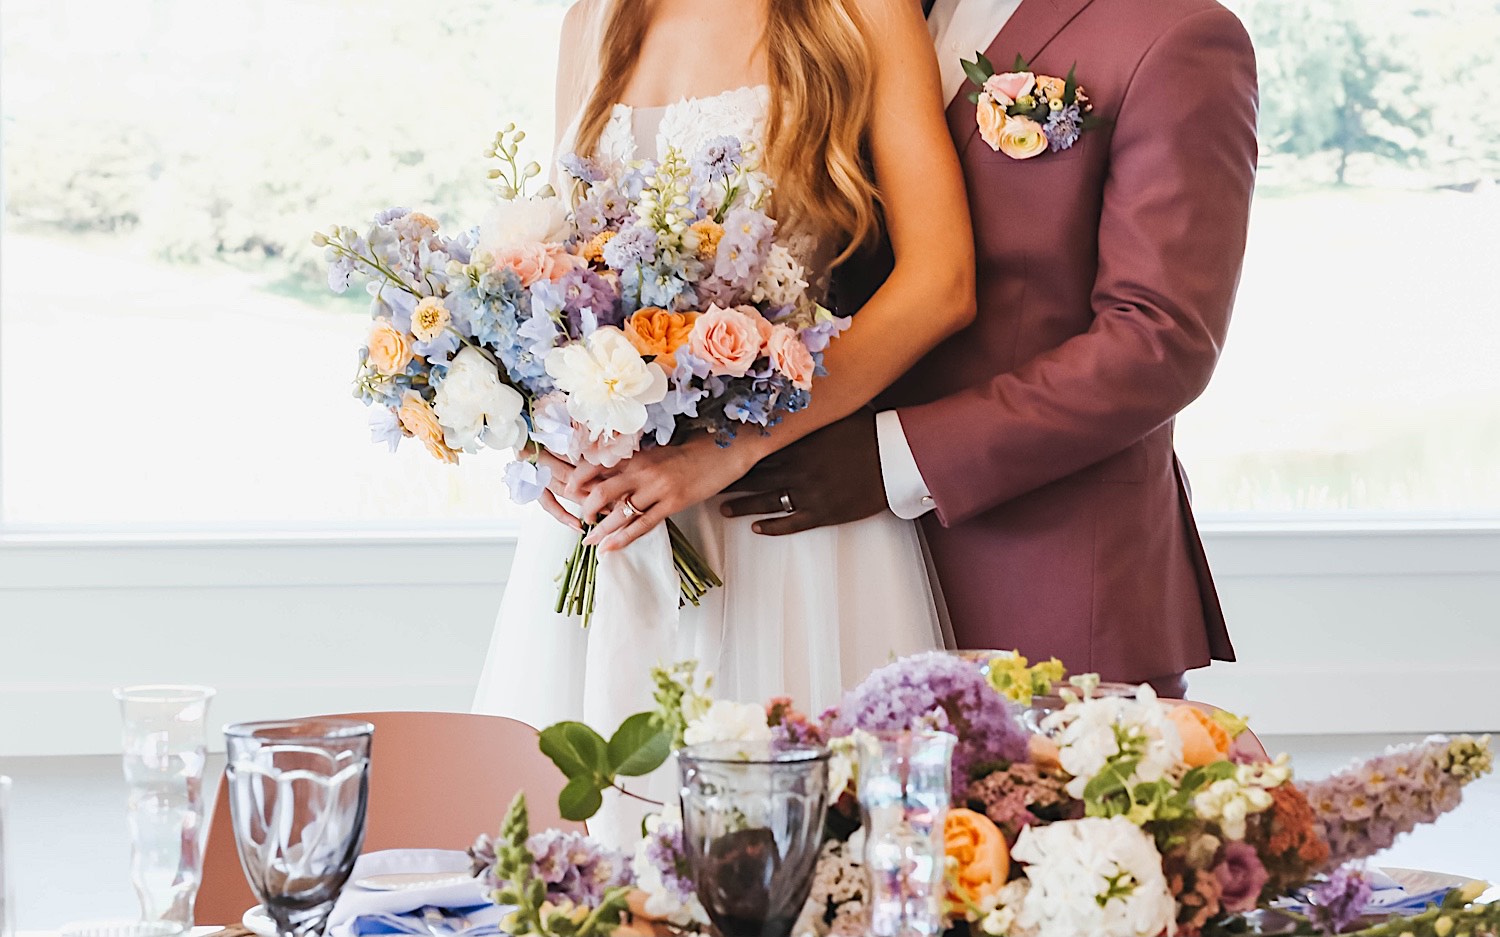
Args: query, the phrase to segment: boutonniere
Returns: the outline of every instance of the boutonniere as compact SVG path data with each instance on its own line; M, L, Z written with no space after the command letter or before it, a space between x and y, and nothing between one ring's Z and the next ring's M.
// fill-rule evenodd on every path
M1012 72L997 74L993 65L983 53L976 53L976 61L961 60L965 73L981 89L970 94L969 99L977 105L977 122L981 136L992 149L1017 160L1028 159L1047 151L1057 152L1071 148L1085 132L1104 122L1092 115L1093 105L1076 79L1076 64L1065 78L1038 75L1029 70L1024 57L1018 55Z

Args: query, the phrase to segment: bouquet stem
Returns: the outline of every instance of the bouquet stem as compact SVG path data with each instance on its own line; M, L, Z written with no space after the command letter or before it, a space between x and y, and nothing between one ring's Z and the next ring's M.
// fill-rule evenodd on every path
M591 528L585 527L576 546L557 577L560 587L555 609L557 613L580 617L584 628L590 627L594 610L598 559L597 547L585 545L583 541ZM679 579L680 607L691 604L696 607L709 590L722 586L723 582L676 524L668 519L667 524L673 562Z

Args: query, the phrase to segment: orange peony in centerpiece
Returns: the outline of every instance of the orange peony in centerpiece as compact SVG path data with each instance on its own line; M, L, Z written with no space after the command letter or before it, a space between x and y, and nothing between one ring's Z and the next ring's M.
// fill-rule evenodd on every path
M944 826L945 849L954 878L963 894L949 894L949 902L961 908L966 901L978 903L998 893L1008 881L1010 869L1010 853L1008 844L997 825L986 816L969 809L955 808L949 810Z
M1225 729L1204 712L1190 705L1175 705L1170 707L1168 716L1180 734L1183 746L1183 760L1191 767L1200 767L1228 759L1232 740Z

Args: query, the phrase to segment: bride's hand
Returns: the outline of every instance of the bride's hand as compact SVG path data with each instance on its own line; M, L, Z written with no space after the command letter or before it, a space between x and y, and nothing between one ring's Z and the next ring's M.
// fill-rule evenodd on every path
M749 435L722 449L711 437L704 434L681 444L642 451L621 465L616 475L594 483L582 504L583 522L598 524L584 542L598 546L603 553L622 549L678 512L720 493L748 472L763 452Z
M582 532L582 525L579 519L563 505L563 499L581 505L596 481L610 476L613 471L585 462L577 466L556 456L543 448L537 456L538 465L550 471L550 481L539 500L542 507L552 517L571 529Z

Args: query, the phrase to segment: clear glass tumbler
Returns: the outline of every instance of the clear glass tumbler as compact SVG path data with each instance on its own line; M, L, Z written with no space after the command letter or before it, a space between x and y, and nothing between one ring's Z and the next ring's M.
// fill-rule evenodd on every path
M371 746L374 728L368 723L334 718L234 725L225 729L228 747L228 793L238 854L248 881L283 937L321 936L336 901L351 873L365 835Z
M12 782L8 777L0 776L0 937L11 937L15 932L15 918L16 914L14 888L14 884L11 877L14 873L10 861L8 846L11 836L9 825Z
M204 819L203 780L207 754L206 716L215 691L207 687L155 685L116 689L123 722L123 767L128 789L128 820L132 841L131 879L140 901L143 921L172 923L187 931L193 927L193 907L201 880Z
M928 937L943 933L943 903L946 874L944 824L951 799L951 760L956 739L951 734L940 732L886 732L861 736L858 790L864 820L865 862L870 879L868 933L876 937Z
M810 893L821 846L828 796L828 751L822 748L761 743L723 742L689 747L678 753L684 830L684 844L698 897L721 937L785 937L790 934Z

